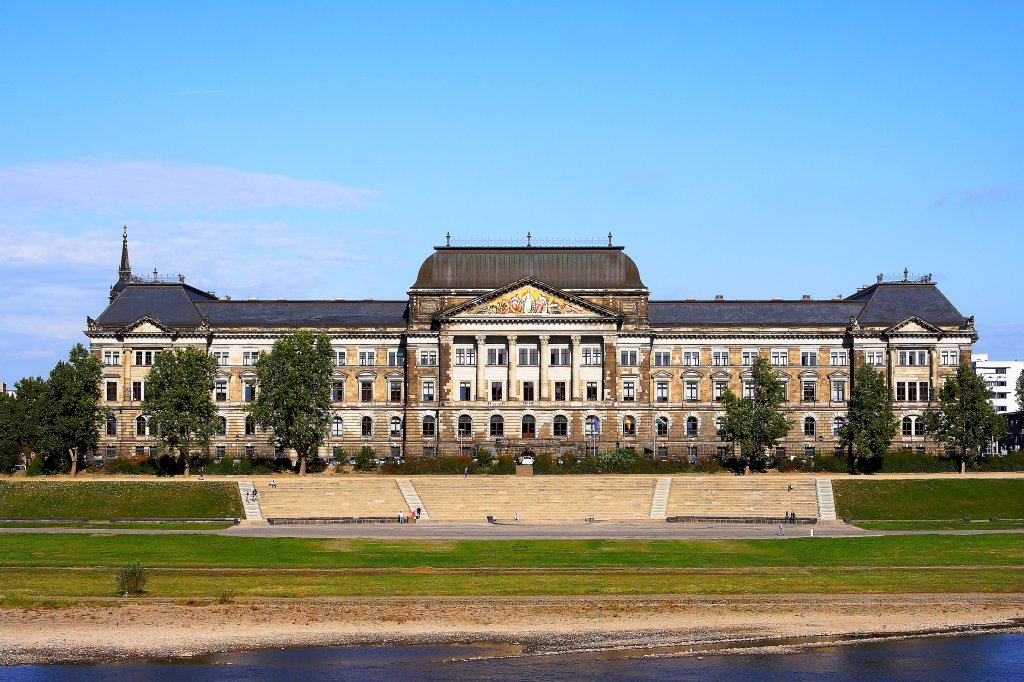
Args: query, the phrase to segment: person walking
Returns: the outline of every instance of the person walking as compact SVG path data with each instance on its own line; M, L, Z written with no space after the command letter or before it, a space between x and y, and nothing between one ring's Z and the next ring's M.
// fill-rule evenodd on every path
M784 536L783 524L781 522L778 527L778 531L777 535L781 537L782 536Z
M514 511L514 521L518 523L519 521L519 515L517 510L515 513Z

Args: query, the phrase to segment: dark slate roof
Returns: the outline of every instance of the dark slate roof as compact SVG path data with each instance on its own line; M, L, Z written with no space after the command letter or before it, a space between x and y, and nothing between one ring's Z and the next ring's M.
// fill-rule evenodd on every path
M652 326L689 325L730 326L755 325L810 325L849 326L850 316L857 316L865 306L862 302L836 301L653 301L649 302L649 321Z
M128 284L98 317L95 323L104 327L123 327L147 316L159 321L169 327L195 327L201 323L201 319L193 304L195 300L210 300L211 296L188 286L169 284Z
M424 261L412 289L442 289L449 290L472 289L494 289L531 276L554 287L571 290L580 289L645 289L635 262L624 253L622 247L515 247L502 248L480 247L435 247L435 252Z
M327 326L405 326L407 321L407 301L238 301L216 300L196 303L197 308L203 316L209 318L211 327L234 326L241 327L308 326L312 327Z
M867 303L858 321L864 325L893 325L913 315L937 326L962 326L966 320L933 283L884 283L871 286L849 298L859 300L867 299Z

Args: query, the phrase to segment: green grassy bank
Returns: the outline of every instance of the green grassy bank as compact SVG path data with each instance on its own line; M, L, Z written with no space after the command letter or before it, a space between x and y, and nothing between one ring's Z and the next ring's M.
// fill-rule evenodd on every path
M852 480L833 480L837 515L843 518L874 520L948 520L964 518L985 519L992 517L1003 519L1024 519L1024 479L959 479L873 480L856 479Z
M96 520L114 518L211 518L244 516L236 483L228 482L82 481L48 481L18 482L0 481L0 518L78 517Z

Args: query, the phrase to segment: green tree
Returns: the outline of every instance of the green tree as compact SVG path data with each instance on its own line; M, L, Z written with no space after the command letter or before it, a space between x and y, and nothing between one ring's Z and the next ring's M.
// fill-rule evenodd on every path
M48 433L45 427L49 419L49 388L47 382L40 377L30 377L19 380L15 385L15 397L12 407L13 411L10 432L23 451L41 453L52 448L47 446Z
M1018 409L1024 411L1024 371L1019 376L1015 386L1015 391L1018 407Z
M885 454L896 435L898 427L897 419L893 412L891 398L886 382L884 374L865 364L858 367L854 375L854 381L848 405L848 414L840 418L838 435L850 449L849 460L850 471L856 471L860 465L859 456L864 453L878 461Z
M185 476L189 475L192 448L205 448L217 430L218 412L212 400L211 392L217 365L215 358L195 346L161 351L156 355L146 381L146 396L140 408L150 416L151 426L172 455L176 452L183 463Z
M47 417L44 427L46 435L43 449L52 447L54 452L66 454L70 460L70 474L76 476L79 461L90 450L94 449L98 443L100 426L105 420L109 411L99 405L101 372L101 364L80 344L76 344L70 351L68 361L60 361L51 371L48 381L48 404L45 409Z
M785 389L779 381L767 359L759 355L751 366L752 380L752 398L739 398L731 390L727 390L723 399L725 413L723 417L721 433L740 446L741 457L748 472L751 467L762 469L766 463L766 451L789 433L790 426L782 408L785 398Z
M255 365L257 392L255 400L246 407L258 425L273 431L268 442L296 450L299 460L299 475L305 475L307 458L315 452L325 439L330 418L332 370L332 349L327 335L301 331L277 340L269 353L262 355Z
M20 446L17 435L15 417L16 402L15 398L4 393L0 393L0 473L10 473L20 461Z
M989 391L983 379L974 372L968 363L962 363L954 376L949 378L939 391L939 408L926 413L926 425L930 433L950 448L959 451L962 472L968 464L972 464L982 447L1005 434L1006 424L1002 416L997 414L989 401Z

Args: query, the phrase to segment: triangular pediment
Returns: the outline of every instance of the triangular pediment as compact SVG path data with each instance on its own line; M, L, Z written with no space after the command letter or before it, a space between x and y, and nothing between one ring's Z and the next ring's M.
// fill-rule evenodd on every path
M530 277L518 281L441 312L437 317L446 320L488 318L571 318L616 319L620 317L618 313L565 292Z
M163 334L172 333L172 330L158 320L149 316L143 316L134 322L122 328L119 332L121 334Z
M914 315L911 315L895 325L885 330L885 334L942 334L942 330L928 322Z

